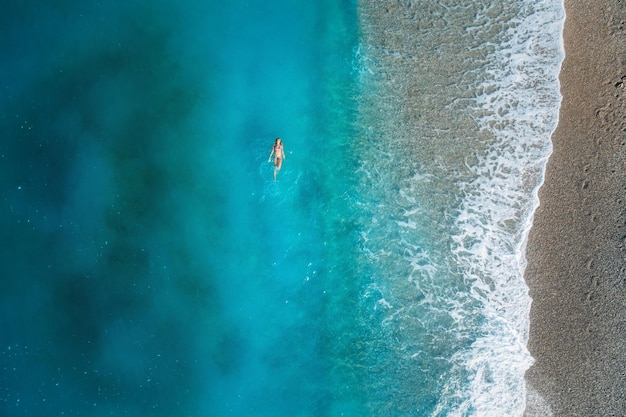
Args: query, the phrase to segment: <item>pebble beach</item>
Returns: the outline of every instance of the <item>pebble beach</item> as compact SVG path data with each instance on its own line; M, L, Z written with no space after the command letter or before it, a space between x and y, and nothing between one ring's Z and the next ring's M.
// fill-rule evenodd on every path
M544 183L539 191L540 206L536 212L527 248L528 264L525 275L532 299L529 350L536 361L526 374L528 390L526 416L626 416L626 113L626 3L620 0L603 1L565 0L566 17L564 29L565 58L560 75L562 101L558 126L552 137L554 149L547 166Z

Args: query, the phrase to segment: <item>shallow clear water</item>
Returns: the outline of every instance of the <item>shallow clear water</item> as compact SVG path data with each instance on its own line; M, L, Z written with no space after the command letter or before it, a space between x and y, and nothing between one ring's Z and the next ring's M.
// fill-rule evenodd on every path
M526 349L529 300L523 278L523 249L558 112L558 68L561 56L562 4L551 0L516 2L361 2L330 0L296 3L290 1L160 2L135 1L119 5L61 2L56 7L35 1L17 4L2 17L0 45L7 60L0 70L4 95L0 102L2 221L5 237L1 259L0 406L8 415L351 416L453 416L522 415L524 396L523 373L533 361ZM275 183L268 158L275 136L283 137L287 157Z
M391 353L380 369L397 369L387 382L374 381L382 410L387 397L403 392L406 415L521 415L524 405L524 372L533 362L526 349L530 300L523 277L525 240L537 202L536 193L551 146L549 137L556 124L560 98L556 77L562 57L561 39L562 5L551 1L507 2L366 2L361 16L365 30L359 54L361 80L371 93L361 102L359 123L368 140L360 152L360 189L366 213L362 218L363 263L368 264L370 280L364 298L374 312L371 326L377 329L374 346Z

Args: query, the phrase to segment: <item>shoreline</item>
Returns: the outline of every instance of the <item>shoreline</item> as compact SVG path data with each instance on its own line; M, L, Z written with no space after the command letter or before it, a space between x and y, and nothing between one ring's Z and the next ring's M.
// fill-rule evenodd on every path
M602 2L565 0L566 17L563 34L565 53L560 75L562 99L558 125L552 136L553 151L546 168L544 182L539 191L540 204L535 212L526 250L527 266L525 276L532 299L528 348L536 362L526 373L528 395L525 417L548 416L626 416L626 244L626 77L626 12L626 5L620 0Z

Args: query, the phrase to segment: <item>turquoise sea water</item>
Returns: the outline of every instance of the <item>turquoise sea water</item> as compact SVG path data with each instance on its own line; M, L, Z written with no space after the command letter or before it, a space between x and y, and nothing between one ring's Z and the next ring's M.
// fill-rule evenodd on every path
M532 361L525 348L530 300L523 279L523 248L557 117L562 5L555 1L486 2L250 1L133 1L122 4L58 2L53 5L33 0L10 6L0 18L1 50L0 148L3 242L0 251L0 414L10 416L479 416L521 415L525 394L523 374ZM268 158L274 138L282 137L287 157L275 183Z

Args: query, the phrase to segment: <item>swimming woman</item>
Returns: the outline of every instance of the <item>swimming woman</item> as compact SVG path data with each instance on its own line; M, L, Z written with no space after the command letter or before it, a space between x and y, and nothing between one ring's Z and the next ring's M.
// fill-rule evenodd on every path
M272 158L272 155L274 155L274 181L276 181L277 172L281 169L283 160L285 159L285 155L282 140L281 138L276 138L267 162L271 162Z

